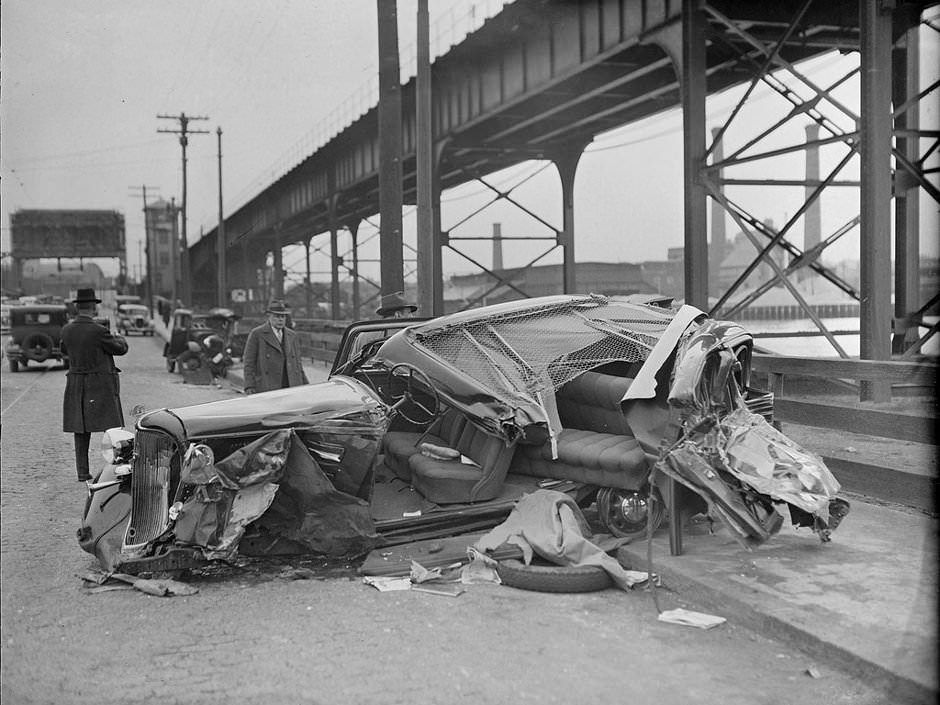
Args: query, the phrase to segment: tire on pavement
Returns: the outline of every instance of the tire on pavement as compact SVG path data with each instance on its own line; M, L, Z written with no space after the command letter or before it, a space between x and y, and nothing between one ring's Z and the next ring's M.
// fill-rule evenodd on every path
M520 589L543 592L567 593L591 592L606 589L612 585L612 580L609 574L598 566L565 566L536 564L527 565L516 559L509 559L498 562L497 571L503 584Z

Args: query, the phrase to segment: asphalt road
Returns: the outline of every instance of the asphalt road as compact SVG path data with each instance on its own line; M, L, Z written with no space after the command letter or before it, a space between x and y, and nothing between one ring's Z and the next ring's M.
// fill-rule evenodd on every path
M187 597L154 597L131 589L90 593L78 576L96 568L94 559L80 550L75 538L85 487L75 479L70 435L60 432L64 371L30 366L25 372L0 374L2 396L0 569L2 573L0 697L4 705L40 703L73 704L412 703L628 703L687 704L842 703L873 705L890 699L824 663L814 661L797 650L730 622L708 631L658 622L650 594L615 590L579 595L542 594L493 585L472 585L458 598L411 592L381 593L361 583L350 566L303 561L318 577L301 580L282 563L249 561L188 579L200 592ZM130 353L120 360L123 403L130 424L133 410L197 403L236 394L235 390L187 385L164 369L159 338L132 338ZM659 592L663 609L679 606L697 609L667 587Z

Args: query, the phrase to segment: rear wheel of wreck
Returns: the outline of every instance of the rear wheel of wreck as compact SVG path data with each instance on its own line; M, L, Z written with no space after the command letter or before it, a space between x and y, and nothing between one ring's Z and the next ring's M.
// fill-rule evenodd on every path
M526 565L517 559L509 559L498 562L497 572L503 584L520 589L544 592L567 593L591 592L606 589L612 585L612 580L609 574L600 567L590 566Z

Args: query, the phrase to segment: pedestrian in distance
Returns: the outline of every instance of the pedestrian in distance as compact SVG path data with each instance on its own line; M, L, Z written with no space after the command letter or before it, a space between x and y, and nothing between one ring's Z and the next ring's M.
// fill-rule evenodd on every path
M382 318L402 318L407 317L417 311L418 307L404 298L403 292L399 291L391 294L383 295L380 301L380 306L376 310L376 314Z
M114 357L126 354L129 346L124 338L111 332L109 327L96 321L98 299L93 288L79 288L73 302L78 315L61 329L61 347L69 362L63 404L63 432L74 434L76 469L79 482L91 480L88 455L91 433L124 426L124 421L120 397L119 369L115 366Z
M273 299L266 310L267 322L254 328L249 332L244 349L244 393L249 394L300 385L309 383L302 366L301 348L298 334L286 326L289 311L284 301L279 299Z

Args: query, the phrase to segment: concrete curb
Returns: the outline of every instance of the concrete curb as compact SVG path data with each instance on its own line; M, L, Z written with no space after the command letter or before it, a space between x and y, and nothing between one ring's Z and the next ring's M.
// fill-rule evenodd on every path
M830 544L821 544L809 530L785 530L754 551L745 551L722 529L711 535L692 527L684 534L685 554L670 557L667 532L661 530L653 540L653 572L660 574L665 586L696 607L781 641L828 665L839 668L869 685L891 693L895 703L933 703L937 701L936 638L936 521L929 517L855 500L847 522L855 521L855 527L843 525ZM637 570L648 570L646 540L621 547L618 557L623 564Z

